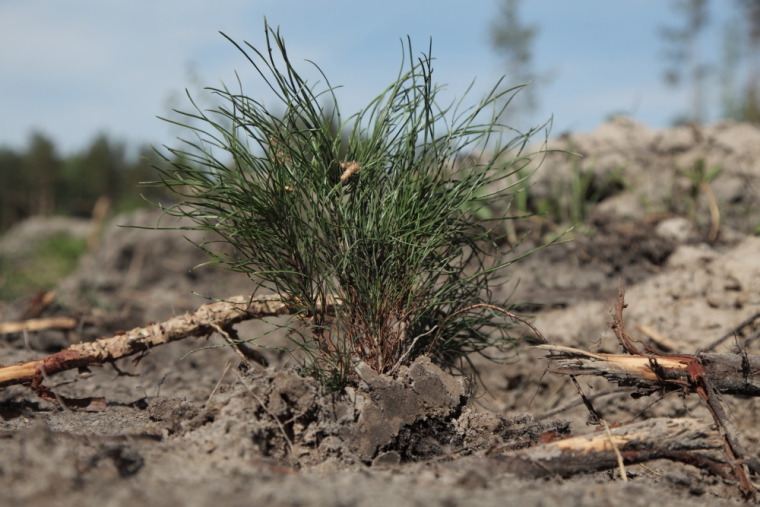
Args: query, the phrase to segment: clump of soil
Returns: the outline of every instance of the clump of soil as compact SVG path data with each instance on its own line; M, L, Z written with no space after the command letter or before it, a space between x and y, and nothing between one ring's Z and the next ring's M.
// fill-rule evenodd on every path
M112 405L104 412L71 411L59 412L31 405L5 415L7 429L1 441L0 475L8 502L51 501L63 494L80 497L83 490L97 496L100 487L115 487L116 481L129 479L130 495L138 490L159 499L166 479L200 477L211 483L224 477L251 477L259 473L292 474L300 470L324 471L398 468L404 464L448 460L480 453L496 445L529 446L547 432L562 434L569 430L566 421L536 422L528 415L510 419L494 414L476 413L469 408L464 378L452 376L422 357L393 377L375 374L364 364L357 365L362 381L342 392L324 392L314 379L302 377L293 369L239 370L204 402L162 397L148 397L126 406ZM175 498L185 504L191 499L175 491ZM37 474L25 473L30 469L38 470Z
M338 467L358 464L384 466L471 454L499 445L519 441L521 446L535 443L541 434L550 431L565 432L569 429L564 421L538 423L527 415L510 420L495 414L476 414L469 408L464 379L447 374L422 356L409 367L403 367L396 377L376 374L364 363L356 366L362 379L355 387L348 386L343 392L325 392L314 379L303 377L292 369L237 372L239 381L220 390L205 403L191 403L174 399L158 398L147 401L149 417L175 438L207 442L209 459L215 454L227 457L230 448L249 455L276 459L293 467Z

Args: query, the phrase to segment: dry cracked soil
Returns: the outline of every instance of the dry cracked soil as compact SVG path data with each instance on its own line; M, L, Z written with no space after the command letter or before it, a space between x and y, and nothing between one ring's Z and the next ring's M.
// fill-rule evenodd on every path
M283 337L276 319L239 324L240 337L258 337L269 366L245 366L218 336L190 339L155 348L140 358L82 372L67 372L45 381L56 393L73 398L104 397L103 406L71 410L38 398L25 386L0 389L0 503L7 505L537 505L731 505L743 502L735 482L689 465L662 460L627 467L627 483L617 469L527 480L492 465L488 458L493 449L538 446L543 435L574 435L594 431L576 388L567 378L549 373L544 353L524 343L502 364L474 357L481 383L447 373L423 356L391 378L357 364L358 381L343 392L326 392L312 379L299 375L290 356L281 350ZM563 236L564 242L536 252L510 267L509 281L495 291L524 303L518 307L551 343L599 352L621 352L609 325L620 279L626 283L626 326L635 340L651 340L676 352L696 353L728 334L714 352L759 354L758 321L732 333L736 326L760 311L760 128L733 122L656 131L622 117L587 132L552 139L549 147L581 154L581 158L550 152L532 178L531 198L549 200L583 176L595 193L581 224ZM205 258L179 233L116 227L121 224L154 226L158 214L142 211L118 217L106 227L99 247L85 256L76 272L58 286L55 301L40 316L79 315L85 324L73 332L48 331L0 336L1 364L39 358L73 343L164 320L197 307L207 300L247 293L251 283L243 277L209 269L189 270ZM622 423L658 417L691 417L711 423L710 415L696 396L679 393L633 398L631 392L594 377L577 377L607 421ZM728 398L730 416L746 448L756 455L760 445L757 400L746 397ZM0 242L0 249L24 249L52 223L33 219L9 231ZM527 223L513 234L525 237L514 256L563 230L545 220ZM27 299L0 307L0 322L20 319L31 307ZM706 186L695 179L699 167L722 169ZM86 234L87 223L56 220L55 227ZM718 203L719 221L710 206Z

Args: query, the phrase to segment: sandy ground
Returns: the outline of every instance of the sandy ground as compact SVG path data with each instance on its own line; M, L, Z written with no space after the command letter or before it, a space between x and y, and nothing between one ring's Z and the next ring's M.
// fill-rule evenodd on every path
M741 503L736 483L687 465L660 460L628 467L628 482L621 481L618 469L530 480L500 471L488 457L489 449L504 444L536 445L541 432L579 434L594 431L574 386L564 377L546 373L546 355L523 343L504 365L473 358L483 384L475 391L466 379L447 374L423 358L391 379L364 372L360 382L343 393L325 393L311 380L298 375L287 355L272 349L262 350L271 367L239 368L239 359L228 347L197 351L198 347L223 344L214 336L158 347L134 363L128 360L84 374L69 371L46 383L65 397L104 396L107 405L100 410L67 410L35 397L28 389L17 386L0 390L0 503L7 505L212 505L713 505ZM550 342L594 351L621 352L608 325L620 278L627 282L626 326L635 339L647 340L647 327L665 337L678 353L702 351L760 309L760 237L752 234L760 219L760 129L739 124L654 131L621 118L590 133L557 138L551 146L583 153L581 163L560 155L549 155L535 177L535 192L548 192L580 167L601 176L616 171L625 181L624 188L591 208L587 224L567 234L571 241L540 251L513 266L509 283L498 289L518 301L532 301L521 309ZM156 214L142 212L119 218L107 228L101 245L57 291L57 302L45 314L84 312L92 323L72 335L56 332L1 337L0 360L3 364L40 357L71 343L166 319L205 303L203 296L222 298L247 292L250 281L220 271L187 269L204 259L181 235L115 227L116 223L154 224ZM628 391L595 378L578 377L587 394L601 393L594 406L613 424L659 417L691 417L710 423L712 419L696 397L673 393L633 399ZM722 210L719 237L712 238L708 198L694 190L685 172L699 160L724 169L710 185ZM756 455L760 444L757 400L727 397L732 419L746 448ZM715 348L715 352L737 352L737 344L749 354L759 355L758 320ZM261 342L274 346L283 340L267 321L239 325L240 336L252 337L271 332ZM11 320L25 309L22 302L2 308L1 320ZM541 223L532 234L538 241L557 231Z

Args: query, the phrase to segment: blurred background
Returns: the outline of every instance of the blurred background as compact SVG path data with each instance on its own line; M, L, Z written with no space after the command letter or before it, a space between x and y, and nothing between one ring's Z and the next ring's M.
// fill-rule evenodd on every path
M473 102L504 75L506 86L530 83L514 102L508 122L523 130L553 118L551 135L592 129L613 116L624 114L655 129L685 122L711 122L726 118L757 122L760 61L760 0L637 0L568 2L560 0L440 0L434 4L415 0L372 2L284 0L183 0L108 2L97 0L0 0L0 233L27 216L68 215L89 218L105 201L111 213L144 205L137 182L153 178L151 146L173 145L179 131L157 117L188 107L185 89L203 103L203 87L235 83L235 71L239 71L247 95L267 97L261 81L253 81L246 60L219 32L263 48L263 20L281 28L292 59L309 69L306 59L315 61L335 85L342 85L338 98L344 118L359 110L394 80L403 59L402 43L408 36L416 55L427 50L431 41L438 83L445 83L452 98L461 96L472 82Z

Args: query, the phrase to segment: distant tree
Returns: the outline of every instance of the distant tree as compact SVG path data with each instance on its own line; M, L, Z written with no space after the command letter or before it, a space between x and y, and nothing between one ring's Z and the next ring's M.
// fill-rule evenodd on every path
M122 194L129 191L122 186L123 173L128 170L128 166L125 155L125 146L121 143L109 139L104 133L95 138L85 150L67 160L65 174L65 183L61 189L65 203L64 212L80 216L88 216L98 198L107 197L113 202L118 200Z
M123 191L116 205L117 210L122 211L132 209L165 200L169 191L162 185L145 185L151 182L155 182L160 179L160 175L155 166L160 166L162 162L151 146L142 146L139 150L138 156L135 160L130 162L126 170L122 172L121 187Z
M708 0L675 0L674 8L681 22L680 26L665 26L661 28L660 34L665 44L664 56L667 63L664 78L667 83L673 86L679 86L686 82L691 89L691 105L687 120L699 123L703 121L705 103L704 99L705 91L705 82L710 70L700 46L700 40L709 22Z
M0 233L15 223L30 216L56 214L69 216L90 217L99 198L105 197L115 211L122 211L148 205L143 196L152 202L166 198L167 191L163 186L145 187L140 183L158 180L158 174L154 166L161 163L158 156L149 146L142 146L137 157L128 157L123 143L110 139L105 135L98 135L82 152L63 158L58 156L53 142L43 135L35 132L30 139L28 146L22 150L0 147Z
M519 16L520 0L501 0L499 16L492 23L490 27L490 37L492 45L499 54L503 56L506 64L507 86L514 86L533 82L533 85L524 90L520 102L525 109L533 110L537 105L535 82L540 78L533 66L533 46L538 30L537 25L526 25Z
M20 154L8 148L2 148L0 152L0 232L6 229L11 225L28 214L28 201L23 172L23 160Z
M735 28L742 25L742 20L735 16L724 24L722 36L722 44L719 68L720 102L722 116L727 118L740 119L743 115L743 99L737 89L737 70L740 66L744 50L744 34Z
M105 134L101 134L92 143L85 158L86 167L92 182L91 191L93 197L108 196L118 200L122 191L121 182L123 172L127 169L127 165L125 153L125 147L123 143L110 140Z
M22 160L24 182L21 191L26 193L28 200L27 213L31 215L49 216L55 211L56 204L55 199L55 188L58 182L61 165L61 160L57 154L54 143L42 134L37 132L32 135L28 149Z
M746 40L748 60L747 65L747 78L740 110L740 119L760 124L760 0L738 0L742 16L746 24Z

